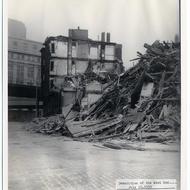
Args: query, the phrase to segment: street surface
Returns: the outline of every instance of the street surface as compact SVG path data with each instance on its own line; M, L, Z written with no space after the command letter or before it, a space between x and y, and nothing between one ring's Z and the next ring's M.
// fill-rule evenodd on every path
M63 137L47 136L40 134L36 134L26 131L23 128L24 123L9 122L9 127L9 190L97 190L107 190L115 189L115 185L116 179L127 178L132 179L136 178L153 179L177 179L179 184L179 162L180 152L147 151L125 150L115 150L107 148L99 148L91 143L72 141L70 139Z

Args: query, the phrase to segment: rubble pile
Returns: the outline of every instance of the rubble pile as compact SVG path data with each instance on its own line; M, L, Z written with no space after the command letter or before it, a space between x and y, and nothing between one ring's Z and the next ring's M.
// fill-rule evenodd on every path
M146 111L150 110L150 108L157 104L159 100L174 101L180 99L180 71L179 48L179 44L175 44L161 43L157 41L151 46L144 44L147 50L145 54L143 55L138 52L139 59L139 63L135 66L127 71L122 75L107 88L104 93L101 99L94 104L90 109L88 119L104 117L105 115L122 113L123 109L122 107L132 105L129 107L134 108L134 104L136 104L139 99L141 90L142 90L143 83L154 82L154 91L152 97L148 101L145 99L138 103L139 110ZM147 108L147 103L149 105Z
M63 135L69 135L76 139L91 141L99 141L118 137L120 139L136 141L137 140L142 140L148 142L165 142L174 141L179 138L180 128L180 91L181 86L180 79L180 43L170 43L155 41L152 45L144 44L146 50L145 54L138 53L138 58L134 59L139 62L133 67L117 77L113 76L112 83L107 77L103 78L92 73L89 68L83 77L82 83L96 80L106 85L99 99L84 111L81 108L81 98L77 101L79 109L75 110L79 114L70 120L68 116L71 112L66 110L67 113L62 116L53 116L46 118L39 118L34 120L27 129L29 130L46 134L50 134L59 133ZM72 106L69 106L69 111Z
M92 140L97 140L101 139L102 136L105 136L109 134L110 133L116 133L121 127L122 129L122 115L119 115L117 116L105 119L90 120L84 121L74 121L66 122L66 124L69 130L74 138L82 137L86 137L86 135L89 139L89 141ZM101 136L99 139L99 135Z
M146 51L145 55L138 52L138 63L132 68L127 71L105 89L101 98L91 106L84 122L90 120L105 120L114 116L121 114L123 115L122 120L119 125L109 125L96 135L93 132L93 128L91 125L91 133L80 135L83 136L94 135L93 139L104 139L116 136L123 136L123 138L134 140L142 139L148 141L161 142L175 140L176 136L175 135L180 129L180 43L170 43L155 41L152 45L144 44Z
M45 134L49 135L54 134L68 135L67 136L70 134L65 124L65 119L61 115L57 115L55 116L45 117L37 118L33 119L27 126L26 124L26 130L33 132Z

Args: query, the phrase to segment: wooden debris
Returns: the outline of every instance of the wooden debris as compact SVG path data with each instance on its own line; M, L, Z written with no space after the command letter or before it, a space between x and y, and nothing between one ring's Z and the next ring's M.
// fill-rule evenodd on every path
M126 136L131 139L137 139L160 142L163 142L171 138L165 138L161 135L154 136L148 133L150 132L155 131L162 131L161 134L168 130L173 131L180 129L180 57L180 53L179 44L162 42L156 41L151 45L145 44L144 46L147 50L144 55L138 52L139 62L135 66L128 70L110 85L109 89L105 89L102 97L90 108L88 116L86 118L87 121L93 122L106 116L122 114L123 115L123 119L122 125L117 132L113 130L106 135L105 131L97 135L93 139L100 140L114 137L115 136ZM143 84L144 83L153 82L154 88L151 96L145 98L140 96ZM171 108L166 111L162 109L167 107Z
M65 119L57 118L47 118L39 119L39 121L33 121L31 129L38 132L49 134L60 132L72 135L75 139L80 137L81 140L98 141L118 137L129 140L137 140L151 142L160 142L164 143L175 140L175 132L180 132L180 91L181 85L180 81L181 77L180 64L180 43L170 43L155 41L152 45L144 44L146 50L145 54L138 53L137 64L119 76L114 78L103 90L102 96L93 104L91 106L81 121L73 121L73 119L68 119L65 123ZM110 80L104 80L90 72L85 73L86 80L90 79L104 81L105 83ZM124 148L122 145L118 145L107 143L105 146L117 149ZM67 117L71 110L71 106L64 109L64 116ZM151 91L146 94L146 87L151 85ZM135 149L129 145L128 145L124 149ZM136 149L141 150L138 146Z
M71 122L67 123L68 130L70 131L74 138L75 137L79 137L91 135L95 135L95 134L99 133L104 130L117 125L121 122L121 116L118 117L110 118L109 119L101 120L101 122L97 120L93 122L83 121L85 122L78 122L78 124L75 122Z
M26 130L31 131L29 132L34 132L46 134L50 135L53 134L59 134L64 135L71 136L71 135L67 128L65 124L65 120L63 116L61 115L55 115L57 116L53 116L45 118L36 118L31 122L27 125L25 126Z

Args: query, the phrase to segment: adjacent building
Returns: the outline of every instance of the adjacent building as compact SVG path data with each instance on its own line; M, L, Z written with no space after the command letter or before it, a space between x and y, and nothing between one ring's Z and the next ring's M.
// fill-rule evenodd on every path
M122 54L122 45L110 41L110 32L105 35L104 31L101 35L101 41L89 39L88 34L88 30L79 29L69 29L68 36L64 36L48 37L45 41L44 46L42 49L42 66L41 68L42 92L44 108L44 113L57 113L61 112L61 107L69 101L64 98L69 90L66 91L64 86L70 79L74 85L74 82L71 76L78 76L90 71L100 76L104 76L108 73L118 75L123 71ZM75 88L71 89L70 87L70 94L76 98Z
M29 40L23 39L14 38L9 36L8 43L8 83L11 84L19 85L34 86L40 86L41 80L41 64L40 66L41 60L40 50L42 46L42 44L41 43Z
M36 92L40 92L41 80L41 55L40 50L42 47L42 43L26 39L26 34L27 34L25 25L21 22L13 19L9 19L8 22L8 86L9 104L9 108L23 108L36 109Z
M22 22L11 19L9 19L8 26L8 79L8 83L11 84L23 85L32 86L40 86L41 80L41 57L40 50L42 47L42 43L26 39L26 28L24 24Z

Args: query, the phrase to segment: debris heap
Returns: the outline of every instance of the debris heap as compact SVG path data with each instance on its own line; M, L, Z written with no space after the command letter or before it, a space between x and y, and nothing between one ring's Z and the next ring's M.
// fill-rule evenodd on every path
M78 116L72 119L65 119L59 116L55 116L34 120L28 129L30 130L47 134L60 133L64 135L70 135L75 138L84 138L89 141L102 140L117 137L129 140L141 140L151 142L168 142L178 139L180 131L180 103L181 79L180 60L180 43L170 43L155 41L152 45L144 44L146 51L144 54L137 52L138 58L134 59L139 62L133 67L117 77L113 77L113 82L107 82L106 79L98 78L90 72L85 73L85 77L92 78L107 84L103 91L102 96L84 113L80 110Z
M180 71L179 44L175 44L162 43L155 41L152 46L145 44L144 46L147 50L144 55L138 52L139 60L138 64L121 75L118 80L114 81L105 91L101 99L94 104L90 109L88 119L98 118L106 116L110 114L115 114L122 113L124 106L134 108L134 105L138 103L139 110L148 112L157 104L171 101L175 102L180 100ZM138 102L142 88L143 83L154 82L154 91L152 95L148 100L144 99Z
M119 123L119 128L118 130L117 125L108 126L96 135L95 139L103 139L119 135L124 136L129 139L145 139L148 141L159 141L173 140L176 133L180 128L180 60L180 43L170 43L155 41L152 45L144 44L147 53L143 54L137 52L138 56L138 63L119 77L118 79L113 81L105 90L101 98L91 106L84 122L90 120L105 120L114 116L121 114L123 115L122 120L122 127ZM94 135L93 131L93 127L91 127L91 136ZM80 136L85 136L84 134Z
M55 115L57 116L54 116L38 118L33 119L27 126L26 124L26 130L30 131L31 132L41 133L49 135L53 134L68 135L66 136L70 135L70 133L67 128L65 124L65 118L59 115Z

